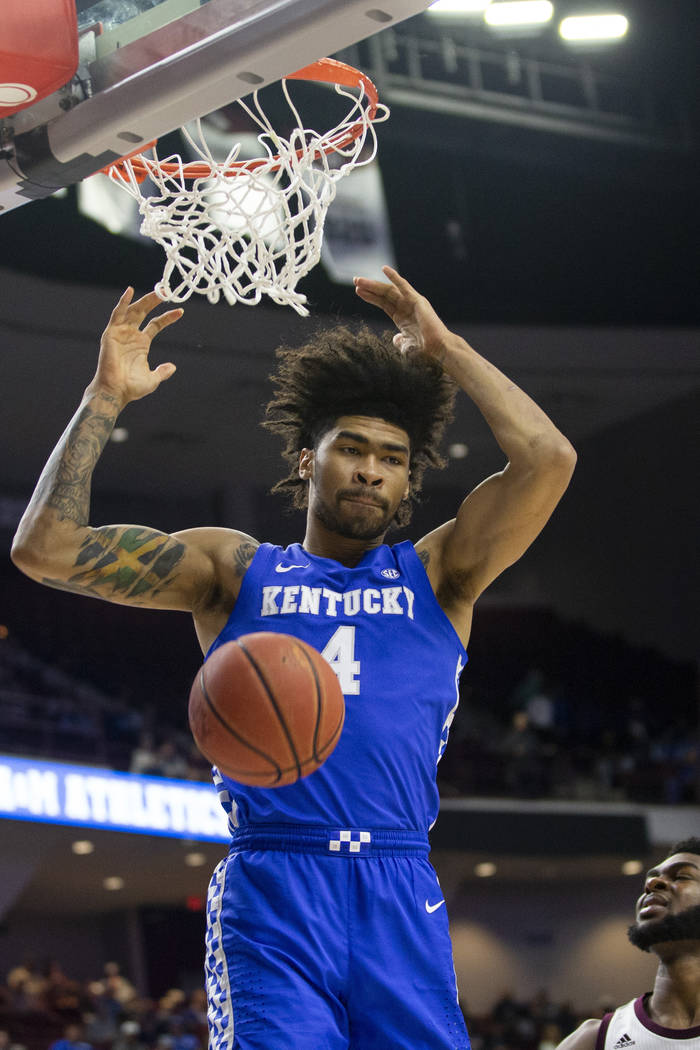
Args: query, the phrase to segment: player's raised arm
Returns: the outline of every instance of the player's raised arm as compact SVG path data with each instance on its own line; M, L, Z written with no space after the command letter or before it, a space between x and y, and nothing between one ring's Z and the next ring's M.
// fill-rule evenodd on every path
M493 579L520 557L542 529L568 485L576 460L574 449L540 407L501 372L476 352L468 343L445 326L428 301L393 269L385 267L388 283L356 278L356 291L360 297L384 310L398 328L393 342L402 353L420 352L434 358L479 408L508 460L504 470L481 483L464 501L455 519L442 525L418 545L439 598L457 618L461 609L467 616L472 604Z
M202 606L218 584L215 568L217 552L224 542L233 548L241 536L217 529L196 530L172 536L147 528L129 525L89 526L91 482L94 468L108 440L120 411L129 403L151 393L176 370L171 362L151 368L148 358L152 338L183 315L179 308L144 321L161 300L153 292L134 302L131 287L121 297L102 336L97 372L86 390L80 406L47 462L18 528L12 547L12 560L24 573L44 584L124 604L192 610Z

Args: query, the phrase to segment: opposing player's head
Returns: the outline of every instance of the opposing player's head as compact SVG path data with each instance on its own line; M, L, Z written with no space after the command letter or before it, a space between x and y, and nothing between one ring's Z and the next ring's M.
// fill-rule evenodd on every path
M425 468L445 466L438 447L446 425L452 418L456 387L437 365L421 355L402 356L393 345L391 332L380 337L365 326L356 331L341 326L320 332L312 342L298 348L281 347L277 352L278 366L271 378L276 392L267 406L264 426L282 437L289 473L271 491L288 495L296 508L307 508L310 486L314 492L314 507L329 527L342 531L333 497L319 493L318 477L321 467L338 493L355 491L365 481L382 513L349 534L368 539L381 534L390 525L406 525L421 489ZM369 447L387 456L376 455L375 461L396 469L391 459L400 458L402 476L387 468L387 476L366 478L350 470L350 478L339 463L340 444L345 440L349 459L353 440L358 457Z
M636 921L628 930L629 939L636 946L645 951L659 951L678 942L694 942L700 953L700 837L691 837L674 844L666 858L647 873L643 891L636 904Z

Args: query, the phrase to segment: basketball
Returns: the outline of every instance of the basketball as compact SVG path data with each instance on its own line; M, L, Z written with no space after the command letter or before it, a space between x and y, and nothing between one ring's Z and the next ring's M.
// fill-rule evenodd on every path
M337 676L327 661L312 646L292 636L270 632L257 632L242 636L217 648L200 668L190 691L188 713L191 732L202 754L225 775L250 786L277 787L291 784L315 771L328 757L336 746L343 726L345 713L344 699Z

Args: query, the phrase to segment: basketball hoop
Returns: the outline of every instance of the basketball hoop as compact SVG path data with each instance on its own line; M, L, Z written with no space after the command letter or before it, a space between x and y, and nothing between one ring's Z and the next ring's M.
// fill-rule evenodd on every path
M258 304L263 293L279 304L291 306L304 317L306 297L295 290L297 282L319 262L326 213L336 194L336 182L356 167L369 163L375 157L377 145L374 123L387 119L389 109L378 102L376 87L364 73L334 59L322 59L284 78L279 84L294 125L287 140L277 133L263 110L256 90L249 99L236 101L261 132L256 137L266 155L255 159L240 159L241 143L236 141L223 161L216 161L206 141L201 119L181 131L198 161L187 163L177 153L160 161L154 142L148 153L129 156L103 170L107 175L137 200L142 220L140 232L162 245L167 257L163 277L154 290L167 302L184 302L196 291L216 303L222 294L228 303ZM288 80L309 81L334 84L336 92L352 103L345 117L326 134L306 129L288 91Z

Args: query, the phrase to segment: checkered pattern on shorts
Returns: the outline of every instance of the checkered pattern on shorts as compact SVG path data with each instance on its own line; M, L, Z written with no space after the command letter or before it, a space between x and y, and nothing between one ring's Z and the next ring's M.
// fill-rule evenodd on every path
M222 943L221 910L226 871L226 857L215 868L210 882L207 901L207 926L205 948L205 973L208 1002L208 1021L210 1037L209 1046L211 1050L230 1050L234 1040L234 1025L226 958Z

